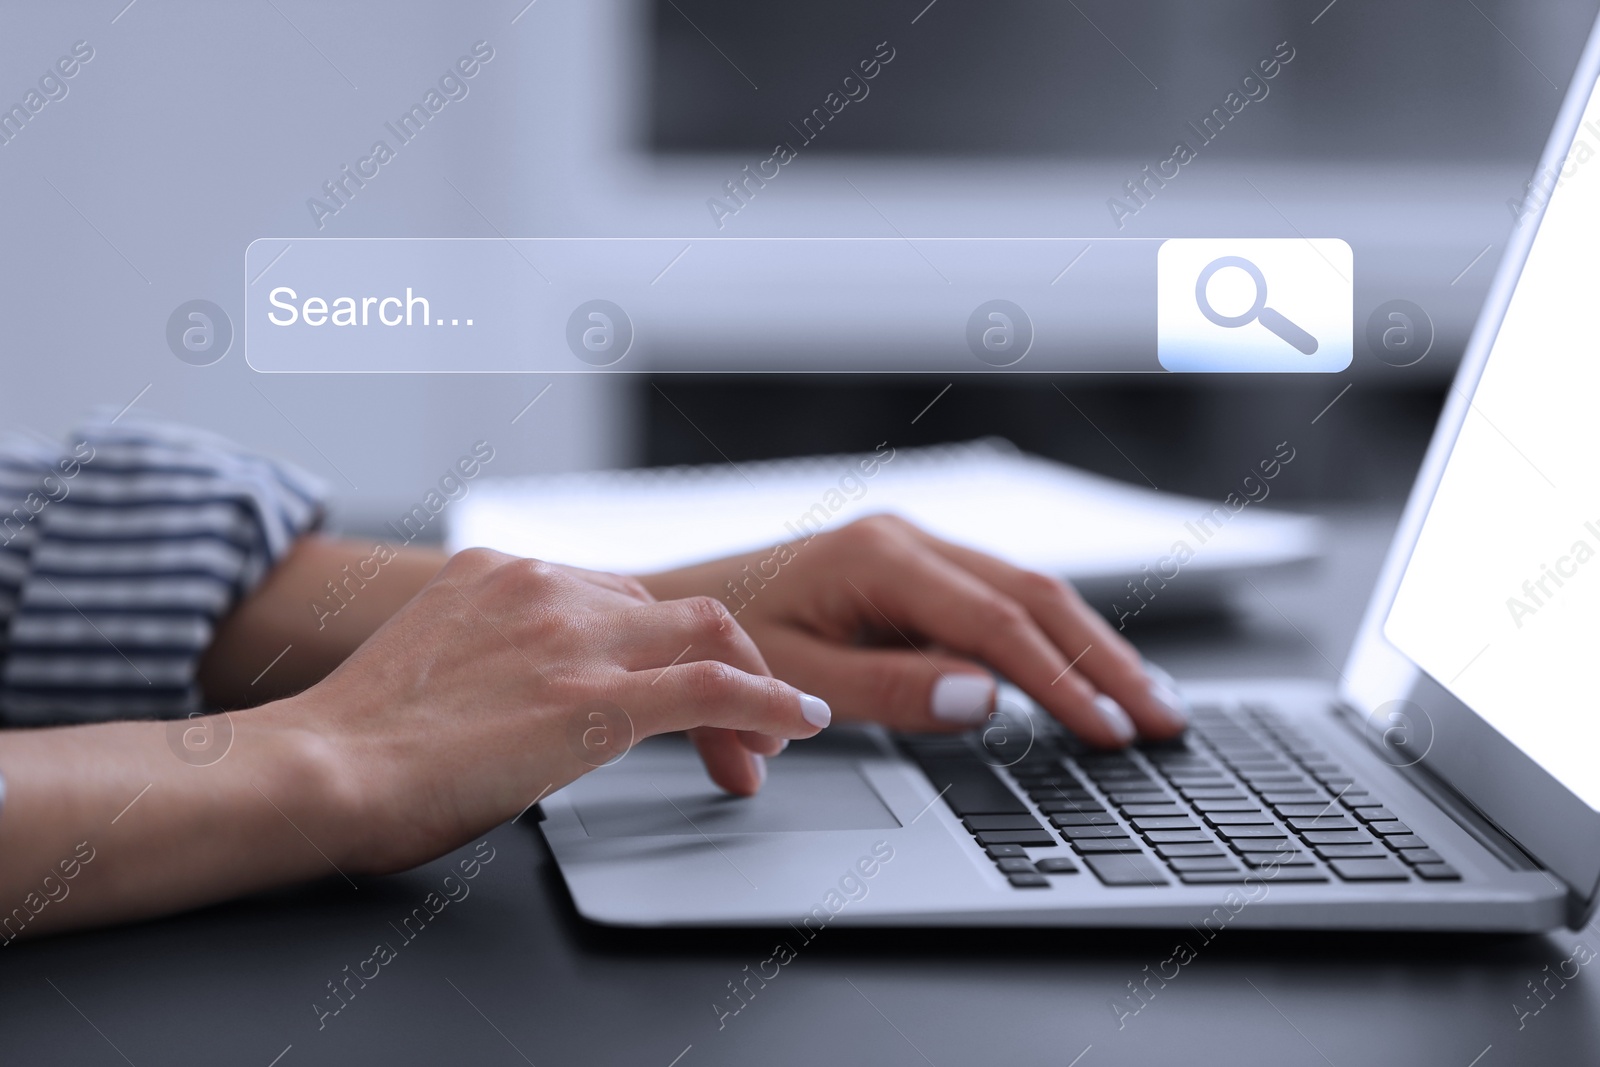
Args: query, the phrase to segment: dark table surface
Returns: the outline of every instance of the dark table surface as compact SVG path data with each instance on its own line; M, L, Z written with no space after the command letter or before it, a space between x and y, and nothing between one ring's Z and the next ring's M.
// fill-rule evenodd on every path
M0 948L0 1065L363 1064L622 1064L655 1067L713 1064L1032 1065L1185 1064L1272 1065L1436 1064L1447 1067L1600 1063L1600 989L1580 964L1600 942L1596 929L1531 937L1280 934L1233 930L1216 937L1137 1013L1120 1019L1110 1003L1171 955L1183 932L879 931L830 928L811 942L738 1012L719 1021L714 1004L793 932L654 933L598 929L578 920L538 832L524 820L486 835L494 857L412 942L396 929L471 849L413 872L351 885L338 880L157 922ZM1335 515L1330 559L1308 574L1261 576L1244 593L1242 621L1147 626L1144 644L1181 677L1251 672L1331 677L1344 656L1394 516L1369 512ZM394 957L334 1015L327 985L368 958L379 941L398 946Z

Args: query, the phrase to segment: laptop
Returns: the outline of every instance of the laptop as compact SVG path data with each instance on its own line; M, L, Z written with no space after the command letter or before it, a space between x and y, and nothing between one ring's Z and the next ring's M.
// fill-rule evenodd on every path
M653 738L541 802L542 829L580 914L599 923L638 927L790 925L808 937L827 925L1100 926L1539 931L1590 920L1600 879L1600 701L1589 667L1600 644L1600 481L1593 468L1600 362L1591 351L1595 241L1600 229L1600 101L1600 31L1591 36L1538 171L1529 208L1513 234L1338 683L1243 680L1184 686L1194 709L1192 729L1179 741L1110 753L1085 748L1009 689L990 721L968 735L908 736L837 726L773 759L764 791L751 800L719 796L682 737Z

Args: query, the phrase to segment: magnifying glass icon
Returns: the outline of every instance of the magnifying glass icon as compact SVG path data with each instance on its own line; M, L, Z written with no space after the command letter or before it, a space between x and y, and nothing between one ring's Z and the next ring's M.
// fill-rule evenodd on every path
M1196 284L1196 301L1199 309L1209 321L1223 328L1238 328L1255 321L1305 355L1313 355L1319 348L1317 339L1274 309L1266 306L1267 284L1261 270L1250 260L1235 256L1217 258L1201 271ZM1246 312L1240 315L1226 316L1216 311L1209 302L1207 291L1208 283L1217 272L1230 267L1241 269L1253 279L1255 294L1254 301Z

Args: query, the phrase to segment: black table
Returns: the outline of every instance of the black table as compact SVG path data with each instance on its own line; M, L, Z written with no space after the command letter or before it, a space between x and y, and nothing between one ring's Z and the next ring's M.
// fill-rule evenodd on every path
M1208 1064L1314 1065L1427 1064L1457 1067L1600 1063L1600 989L1586 967L1567 963L1578 944L1600 950L1597 930L1529 937L1280 934L1227 930L1208 943L1186 932L822 931L739 1011L720 1019L717 1004L784 940L800 941L791 930L669 934L596 929L578 920L539 835L526 819L487 835L494 859L409 942L399 927L472 849L415 871L351 886L340 880L126 928L0 948L0 1065L354 1064L619 1064L659 1067L729 1064L1011 1065ZM1181 676L1246 670L1330 677L1345 653L1393 515L1336 515L1331 559L1314 574L1258 578L1240 623L1150 626L1145 645ZM397 947L375 976L335 1001L327 985L362 969L379 941ZM1144 982L1184 939L1196 954L1166 986ZM1138 1014L1118 1014L1131 982L1155 991Z

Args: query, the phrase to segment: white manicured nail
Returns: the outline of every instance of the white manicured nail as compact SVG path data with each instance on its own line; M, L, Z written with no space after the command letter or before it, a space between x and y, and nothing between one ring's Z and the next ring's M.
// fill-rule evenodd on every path
M786 750L789 745L789 739L780 739L778 753L781 753Z
M827 727L831 721L831 710L828 704L816 696L802 693L800 697L801 714L805 721L814 726L821 728Z
M1093 703L1103 720L1121 742L1128 743L1135 737L1136 730L1131 720L1118 703L1106 694L1099 694L1094 699Z
M952 673L940 677L932 689L930 708L932 717L943 722L974 723L982 720L990 713L997 685L991 675L975 673Z
M1149 689L1150 696L1170 717L1174 725L1187 726L1189 719L1186 703L1176 691L1158 680L1152 680Z
M758 779L758 787L765 784L767 776L767 767L765 757L759 754L752 753L751 758L757 773Z
M1175 681L1167 671L1146 659L1143 664L1150 679L1149 692L1151 699L1169 714L1172 724L1179 727L1188 726L1189 714L1187 702L1179 692Z

